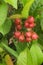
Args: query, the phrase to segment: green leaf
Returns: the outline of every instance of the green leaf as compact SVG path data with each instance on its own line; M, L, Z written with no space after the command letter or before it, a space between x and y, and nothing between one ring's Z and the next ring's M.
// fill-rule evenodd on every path
M42 32L43 30L43 20L42 18L41 23L40 21Z
M32 58L34 65L38 65L38 63L36 54L33 44L32 47L31 46L30 51Z
M4 63L0 63L0 65L6 65L6 63L2 62Z
M7 3L8 3L13 6L13 7L17 9L17 0L3 0Z
M41 5L43 5L43 0L40 0Z
M41 9L40 21L40 23L42 31L43 31L43 6Z
M2 43L6 44L8 47L8 40L5 38L3 38L0 43L0 46L4 51Z
M39 46L37 45L36 44L35 48L38 61L39 65L42 64L43 60L43 54Z
M0 46L0 53L2 53L4 51Z
M15 46L18 53L19 55L20 53L20 52L24 50L26 48L27 44L26 43L22 43L14 40L15 41L13 41Z
M3 42L7 40L5 40L1 42L1 44L5 50L6 50L12 55L17 58L18 56L17 52L9 47L9 46L5 44L8 42Z
M31 5L33 4L34 0L31 0L27 2L22 11L22 16L26 18L28 17L28 14L30 10Z
M0 31L4 36L6 34L10 31L12 23L10 19L7 19L1 27L0 25Z
M30 0L19 0L22 2L23 6L25 6L25 4Z
M32 58L33 58L33 62L37 63L34 65L38 65L42 64L43 60L43 54L40 48L37 44L33 44L30 50Z
M10 18L11 19L21 18L22 20L23 16L20 14L14 14L16 15L11 15Z
M5 4L4 2L0 4L0 27L5 21L7 16L8 8L7 4Z
M17 65L33 65L32 58L30 52L28 48L27 48L23 51L22 51L18 57L17 61Z
M30 10L30 13L32 16L33 14L35 15L37 12L36 12L37 7L39 6L40 3L40 0L34 0L34 2ZM34 14L35 13L35 14Z

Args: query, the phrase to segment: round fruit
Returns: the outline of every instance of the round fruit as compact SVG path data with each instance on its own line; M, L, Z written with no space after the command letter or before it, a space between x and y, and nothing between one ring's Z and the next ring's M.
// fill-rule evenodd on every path
M31 23L33 23L35 21L33 16L29 16L28 18L28 22Z
M20 42L24 42L25 38L24 35L20 35L19 40Z
M21 20L18 18L15 19L15 23L16 25L20 24Z
M26 42L31 42L32 39L27 37L26 40Z
M32 32L30 31L28 32L26 32L25 36L27 37L31 37L32 36Z
M22 26L20 25L18 25L16 26L17 30L21 30L22 28Z
M27 22L25 22L25 26L24 24L25 28L29 28L29 23Z
M32 34L32 39L34 40L38 39L38 35L35 33Z
M21 32L17 31L14 33L15 38L19 38L19 37L21 34Z
M31 28L34 28L36 24L34 23L33 23L29 24L30 29Z

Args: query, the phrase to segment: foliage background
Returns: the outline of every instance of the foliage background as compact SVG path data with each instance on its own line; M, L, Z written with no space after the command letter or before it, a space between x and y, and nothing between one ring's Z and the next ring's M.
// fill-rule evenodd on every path
M17 65L22 65L20 64L25 65L32 65L32 61L33 60L33 65L40 65L43 61L43 52L41 52L40 51L39 46L41 49L41 51L43 51L43 0L0 0L0 59L3 61L0 61L0 65L6 65L5 60L6 59L2 57L6 54L9 54L11 56L9 57L14 57L14 59L18 60L17 63ZM34 45L33 45L31 50L30 49L28 50L29 49L25 47L27 46L26 43L24 44L23 45L19 42L20 43L16 42L14 41L16 40L13 40L13 44L9 44L10 37L11 38L12 38L14 30L15 30L14 24L13 20L17 17L21 18L23 20L27 18L29 16L34 16L36 24L37 24L35 28L32 30L36 31L39 36L39 37L38 41L33 41L31 45L34 44L36 44L36 47L34 49ZM30 52L31 52L32 58L32 60L31 60ZM24 58L22 57L26 58L25 59L25 60L21 58ZM21 44L22 45L22 49L21 46ZM18 45L16 44L18 43ZM35 54L36 52L36 56ZM18 56L19 54L19 58ZM34 58L35 56L35 60ZM37 44L38 43L38 46ZM33 49L35 50L32 50ZM21 61L22 60L24 61ZM8 64L8 61L7 62ZM24 56L25 55L25 57Z

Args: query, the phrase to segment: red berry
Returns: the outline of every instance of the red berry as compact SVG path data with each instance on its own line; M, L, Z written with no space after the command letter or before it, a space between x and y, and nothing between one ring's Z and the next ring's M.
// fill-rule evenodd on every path
M28 22L31 23L33 23L35 21L33 16L29 16L28 18Z
M24 26L27 28L29 28L29 23L27 22L26 21Z
M32 34L32 39L34 40L38 39L38 35L35 33Z
M31 42L32 39L27 37L26 40L26 42Z
M27 37L31 37L32 33L31 30L30 32L26 32L25 36Z
M21 32L17 31L14 33L15 38L19 38L19 37L21 34Z
M30 28L34 28L36 24L35 23L31 23L29 26Z
M21 25L17 25L16 27L19 31L20 29L21 31L22 27Z
M25 38L23 34L21 36L20 34L19 40L20 42L24 42Z
M16 25L20 24L21 20L18 18L15 19L15 23Z

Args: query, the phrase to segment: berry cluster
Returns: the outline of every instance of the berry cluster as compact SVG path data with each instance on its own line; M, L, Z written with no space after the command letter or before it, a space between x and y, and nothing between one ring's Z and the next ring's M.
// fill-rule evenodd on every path
M27 20L25 21L25 25L23 25L27 28L34 28L34 26L37 25L33 22L35 21L34 18L35 17L29 16Z
M19 18L15 19L15 25L17 30L21 30L22 29L21 20L22 19L17 19Z
M26 29L30 29L31 27L31 30L29 30L25 32L21 32L19 31L23 28L21 23L21 19L17 19L19 18L15 19L15 21L16 29L17 29L14 33L14 38L18 39L20 42L32 42L30 41L38 39L38 35L34 32L33 33L32 28L34 28L35 24L36 26L34 18L35 17L29 16L25 22L24 21L24 26Z

